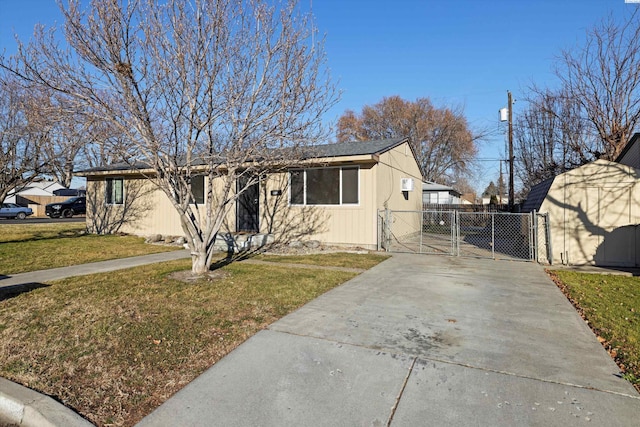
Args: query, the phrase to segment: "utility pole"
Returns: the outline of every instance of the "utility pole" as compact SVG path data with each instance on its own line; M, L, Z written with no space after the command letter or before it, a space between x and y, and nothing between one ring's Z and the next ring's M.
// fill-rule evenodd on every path
M510 91L508 91L508 123L509 165L509 211L513 213L514 207L514 165L513 142L513 122L512 103L513 105L512 95Z
M503 183L503 173L502 164L503 160L501 158L499 161L500 168L498 188L499 195L498 196L499 204L502 208L503 202L503 196L504 192Z

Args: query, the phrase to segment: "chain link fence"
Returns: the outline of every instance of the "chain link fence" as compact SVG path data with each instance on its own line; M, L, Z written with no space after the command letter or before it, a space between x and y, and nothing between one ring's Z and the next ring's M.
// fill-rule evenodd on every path
M439 211L434 210L416 211L399 211L381 210L379 214L379 249L394 252L401 252L463 256L483 258L520 260L546 262L549 248L548 241L548 223L546 215L534 213L530 214L514 213Z

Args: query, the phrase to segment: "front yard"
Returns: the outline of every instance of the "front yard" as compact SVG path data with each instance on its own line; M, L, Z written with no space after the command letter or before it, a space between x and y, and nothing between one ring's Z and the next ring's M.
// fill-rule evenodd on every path
M182 249L182 247L145 244L143 238L132 236L106 235L85 235L85 225L81 223L58 223L56 224L28 224L22 225L0 224L0 275L13 274L25 272L127 257Z
M191 267L188 259L113 272L66 279L0 302L0 376L53 396L97 425L133 425L169 397L248 338L274 321L334 287L354 277L357 273L320 269L303 269L281 264L267 265L236 262L215 270L215 277L189 282L177 280L174 273ZM387 258L379 255L333 254L300 258L277 256L280 262L367 268Z
M640 278L615 275L609 275L591 274L557 270L548 272L551 277L561 289L591 327L610 354L618 363L625 378L631 382L640 392Z

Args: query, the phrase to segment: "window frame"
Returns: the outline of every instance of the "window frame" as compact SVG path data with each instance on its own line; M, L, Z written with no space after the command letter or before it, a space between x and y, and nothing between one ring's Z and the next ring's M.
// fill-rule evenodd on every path
M332 207L342 206L351 207L355 207L360 206L361 202L361 188L360 165L344 165L340 166L314 167L295 169L290 169L288 178L289 182L289 195L288 200L290 206L309 206ZM327 169L339 169L339 183L338 187L339 191L339 203L335 204L311 204L307 203L307 170L325 170ZM356 194L357 198L357 202L353 203L343 203L343 169L356 169L357 185ZM303 199L302 203L292 203L292 172L302 172L303 179L302 198Z
M105 179L105 205L114 206L121 206L125 204L125 179L121 176L116 177L109 177ZM114 182L119 182L117 181L121 182L121 200L118 204L114 192Z
M206 187L206 180L204 174L195 174L190 177L189 189L192 197L190 201L190 204L200 205L204 205L206 201L206 194L207 196ZM198 201L194 192L193 186L193 182L194 178L202 179L202 201Z

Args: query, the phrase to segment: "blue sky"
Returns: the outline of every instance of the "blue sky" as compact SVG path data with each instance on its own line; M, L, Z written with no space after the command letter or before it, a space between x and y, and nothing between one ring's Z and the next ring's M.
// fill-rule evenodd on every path
M505 143L504 126L498 120L498 110L506 106L508 89L515 98L514 115L522 106L527 87L531 82L552 86L556 83L552 71L553 60L563 48L571 48L584 39L586 30L610 14L619 19L636 6L620 0L365 0L299 0L303 8L312 8L320 34L325 34L328 64L343 93L340 103L325 117L327 123L334 121L347 109L358 111L365 105L378 102L385 96L397 95L410 100L427 96L437 105L462 106L472 127L492 130L491 136L480 145L481 170L476 181L476 189L481 192L490 180L497 180L499 168L498 158L504 158ZM36 22L52 25L61 18L54 0L0 0L0 50L13 51L15 44L12 37L15 30L24 41L29 38Z

